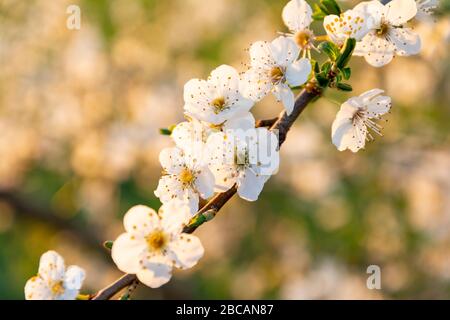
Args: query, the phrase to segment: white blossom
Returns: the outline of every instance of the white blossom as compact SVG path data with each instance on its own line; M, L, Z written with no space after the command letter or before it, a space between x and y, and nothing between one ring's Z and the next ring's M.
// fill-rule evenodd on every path
M324 19L323 25L331 41L340 46L344 44L345 40L348 38L353 38L358 41L362 39L367 33L369 31L367 27L367 20L364 14L358 11L354 10L347 10L339 16L335 15L327 15Z
M394 0L385 5L376 0L373 1L363 2L357 5L354 10L359 11L366 15L370 20L368 24L369 31L360 42L357 43L354 54L358 56L364 56L366 61L371 65L376 67L380 67L389 63L395 55L404 56L413 55L419 53L421 46L420 37L410 28L405 24L416 15L417 11L415 0Z
M292 0L287 3L283 9L282 14L282 18L290 33L286 35L293 39L303 53L304 58L306 54L310 54L310 50L314 47L313 42L315 37L312 31L309 27L312 21L312 10L308 3L304 0Z
M271 91L278 100L282 102L288 114L292 112L294 105L294 95L289 86L299 86L305 83L308 79L311 69L311 65L309 60L305 58L297 59L299 53L299 49L295 44L292 39L281 36L269 43L264 41L259 41L252 44L250 48L251 67L243 76L244 79L245 95L257 102Z
M38 274L28 280L25 286L25 298L28 300L74 300L78 295L83 282L85 278L85 271L81 268L77 266L69 266L66 270L63 258L56 251L48 251L41 256L39 266Z
M198 209L199 201L199 197L206 199L213 195L214 183L214 177L208 167L202 154L203 150L196 150L200 152L189 152L177 147L172 148L166 148L161 151L159 157L160 162L164 170L164 174L160 179L157 188L154 193L164 204L175 199L183 201L189 205L193 215Z
M235 184L237 185L237 192L241 198L251 201L256 201L266 181L278 170L279 162L278 140L276 136L265 128L254 128L250 130L230 130L223 132L213 134L209 137L207 142L210 158L210 167L215 177L215 190L219 192L223 192L229 189Z
M207 80L193 79L187 82L184 87L184 99L185 103L184 108L187 115L202 121L214 124L220 124L231 118L238 113L249 111L253 105L253 101L243 97L240 91L240 79L239 75L235 69L226 65L222 65L212 71Z
M384 91L380 89L373 89L364 93L357 97L353 97L348 100L342 105L340 110L337 114L332 126L332 140L334 145L341 151L348 149L356 153L359 149L364 148L366 140L369 141L375 139L370 131L382 136L381 131L382 127L373 120L379 119L391 109L391 98L387 96L381 95Z
M153 209L143 205L134 206L124 216L124 227L126 232L122 234L114 241L111 252L113 260L119 269L126 273L135 274L140 281L149 287L156 288L168 282L172 275L172 267L184 269L193 267L204 254L204 249L199 239L193 235L182 233L183 228L189 219L191 210L184 203L177 201L172 201L163 205L157 214Z

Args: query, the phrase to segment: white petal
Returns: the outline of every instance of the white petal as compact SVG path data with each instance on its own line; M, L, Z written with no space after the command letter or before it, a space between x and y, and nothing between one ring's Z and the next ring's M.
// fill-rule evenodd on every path
M194 182L196 191L200 194L200 196L204 199L210 198L213 195L214 191L214 177L210 170L206 167L204 167L198 171L200 172L196 174L196 178Z
M159 198L162 203L170 201L174 199L184 200L185 195L182 184L176 175L165 175L160 178L157 188L153 193Z
M379 117L390 111L391 105L391 98L387 96L376 96L367 106L368 115L370 118L375 117Z
M282 102L287 113L289 115L293 110L295 102L295 98L293 93L291 89L285 84L279 84L281 85L274 86L273 94L274 94L277 100Z
M208 105L211 97L212 91L207 81L199 79L191 79L185 84L184 89L184 95L183 93L185 104L185 108L187 112L191 108L197 108L200 106Z
M261 175L271 175L275 173L278 169L279 165L279 144L278 137L272 132L265 128L257 128L255 130L257 138L254 145L249 142L249 161L252 166L254 173Z
M365 104L369 103L370 100L383 93L384 93L384 90L376 88L374 89L372 89L363 93L359 96L362 100L362 103Z
M161 225L164 230L169 234L174 234L178 235L182 230L184 226L188 223L194 212L191 212L189 205L185 202L177 200L172 200L162 205L159 210L159 214L161 218Z
M235 91L239 90L239 75L237 71L233 67L226 65L221 65L212 71L210 76L208 80L211 84L216 89L224 94L229 94L227 93L231 91L235 92Z
M364 56L366 61L371 65L375 67L379 67L383 66L387 64L394 58L395 48L393 44L385 39L377 36L372 32L364 37L361 42L357 42L355 50L354 55L359 56Z
M366 35L369 30L367 21L364 14L356 10L347 10L340 16L333 15L329 15L324 18L324 28L329 36L333 42L339 45L343 44L347 38L353 38L359 41Z
M51 300L52 298L52 294L47 282L38 276L34 276L28 280L25 286L25 299L28 300Z
M204 249L200 241L196 236L189 234L181 234L178 240L171 242L168 249L172 252L171 257L173 257L176 263L175 264L176 267L184 269L190 268L197 264L198 260L202 257L204 253Z
M268 74L270 70L262 70L257 67L253 67L244 73L242 76L241 90L244 96L250 99L255 102L257 102L264 98L270 91L272 88L272 84Z
M65 289L63 293L53 298L56 300L75 300L77 297L79 293L79 290L75 289Z
M293 32L299 31L308 28L312 20L312 9L306 1L302 0L290 0L283 9L282 14L282 18L286 26Z
M377 0L367 1L361 2L352 9L359 12L364 16L366 21L366 25L368 29L375 29L379 27L382 18L384 14L385 8L383 4Z
M386 20L390 22L393 25L398 26L404 24L415 16L417 12L417 6L415 0L393 0L385 5L385 16Z
M407 56L417 54L420 52L421 46L421 41L420 36L408 28L395 28L389 31L390 39L394 44L396 48L396 54L403 56Z
M234 132L229 132L232 130L228 130L225 132L219 132L212 134L208 137L207 144L207 151L209 155L209 165L215 165L219 166L224 165L234 165L235 153L235 139Z
M172 274L172 265L163 257L157 256L145 262L144 267L139 270L136 275L140 282L152 288L157 288L163 285L168 282L171 278Z
M129 209L125 215L123 221L125 230L129 233L135 236L140 237L146 236L149 232L159 226L159 218L156 212L152 208L142 205L136 205Z
M236 183L238 174L236 166L232 165L215 165L210 168L215 178L215 184L214 191L219 192L224 192L228 190Z
M49 282L62 281L64 277L65 271L65 267L64 260L57 252L53 251L48 251L42 255L40 259L39 269L38 273L44 280Z
M294 86L298 86L304 84L308 79L309 75L311 71L311 64L309 60L305 58L301 58L293 63L287 67L286 74L286 79L289 85Z
M236 115L232 118L225 122L223 126L223 131L240 129L245 130L250 129L255 127L255 119L251 112L244 112L244 113L240 113Z
M258 176L251 170L247 170L238 178L238 193L241 198L250 201L256 201L258 198L262 190L265 183L270 177L268 174L267 176L259 175Z
M205 136L209 135L209 128L204 124L202 122L195 119L190 120L192 121L187 121L179 123L173 130L171 136L177 147L183 150L186 149L187 144L197 143L201 143Z
M272 55L271 49L271 45L264 41L257 41L251 45L249 50L250 56L250 62L252 67L257 68L263 67L266 68L270 68L276 63Z
M144 239L137 238L129 233L123 233L114 241L111 252L111 255L114 262L117 265L118 269L126 273L130 273L134 274L138 272L140 268L139 260L141 259L142 254L146 251L147 247Z
M69 266L67 269L65 276L64 283L64 287L65 289L74 290L80 290L84 281L86 275L84 269L81 268L77 266Z
M285 67L293 63L297 58L299 54L300 50L294 41L290 38L282 36L280 36L273 40L270 45L270 48L273 58L278 66L282 66Z
M161 165L166 172L170 174L177 174L183 169L185 164L184 159L183 151L177 147L175 148L166 148L162 149L159 155L159 160ZM190 140L186 140L184 144L189 144ZM190 147L188 146L185 145L185 147Z

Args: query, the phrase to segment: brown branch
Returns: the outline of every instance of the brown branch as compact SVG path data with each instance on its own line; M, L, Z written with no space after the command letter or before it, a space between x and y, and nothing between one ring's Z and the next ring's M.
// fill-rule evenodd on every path
M274 117L276 118L268 119L263 119L256 121L256 127L271 127L278 119L278 117Z
M308 83L305 89L297 96L292 114L288 115L284 110L277 118L268 120L273 122L270 126L270 130L278 134L280 148L286 138L288 132L297 118L311 101L320 96L320 92L314 84ZM232 187L232 188L225 192L217 194L200 209L196 214L189 225L184 228L183 233L193 233L200 225L209 220L230 200L237 191L236 185ZM123 289L137 281L136 275L126 274L116 281L100 291L91 299L96 300L108 300Z

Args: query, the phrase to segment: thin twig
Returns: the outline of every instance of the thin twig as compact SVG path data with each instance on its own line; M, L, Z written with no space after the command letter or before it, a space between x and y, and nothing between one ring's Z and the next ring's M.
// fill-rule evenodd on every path
M288 115L285 111L281 112L279 116L270 126L270 130L278 134L280 148L286 138L288 132L295 121L310 102L319 96L320 94L315 85L310 83L297 97L295 103L292 113ZM233 196L238 191L235 185L232 188L225 192L216 194L212 199L203 206L191 220L190 224L185 227L183 231L185 233L192 233L201 225L205 222L211 219L211 215L214 216ZM93 298L93 300L105 300L109 299L123 289L137 281L136 275L126 274L116 281L98 292Z
M278 117L274 117L276 118L268 119L263 119L256 121L256 127L271 127L278 119Z

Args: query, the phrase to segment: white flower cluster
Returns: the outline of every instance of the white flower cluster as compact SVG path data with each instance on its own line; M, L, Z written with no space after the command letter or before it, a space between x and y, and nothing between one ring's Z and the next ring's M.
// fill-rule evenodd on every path
M407 24L418 12L422 15L429 14L436 5L435 0L394 0L385 5L377 0L360 3L354 8L338 14L328 14L323 17L323 25L327 35L315 36L309 25L313 22L313 10L305 0L291 0L283 9L282 18L289 31L270 42L258 41L250 46L250 68L240 75L232 66L222 65L212 71L208 79L192 79L184 85L184 111L187 121L178 124L170 133L175 147L163 149L158 157L164 172L154 193L163 204L158 212L141 205L131 208L124 217L125 232L117 238L112 247L112 258L121 271L133 274L143 283L155 289L170 280L173 267L184 269L193 267L203 255L204 250L199 239L192 235L183 233L183 229L199 209L200 199L207 200L217 192L224 192L234 187L241 198L250 201L256 201L266 181L277 172L279 165L279 144L277 134L266 128L256 127L255 120L249 109L271 92L282 103L288 116L295 109L294 91L309 81L317 86L316 73L310 50L321 48L314 43L326 39L341 52L350 37L356 41L353 55L363 56L370 65L380 67L387 64L396 56L406 56L419 53L421 45L420 38ZM390 111L391 99L383 94L383 90L372 89L343 103L332 125L332 141L340 151L347 149L355 152L364 147L366 141L374 139L373 133L381 135L381 126L374 121ZM28 281L26 288L26 299L38 298L73 299L77 295L84 277L84 272L76 267L70 267L65 274L63 261L55 252L48 252L42 258L38 276ZM335 68L333 78L339 70Z

